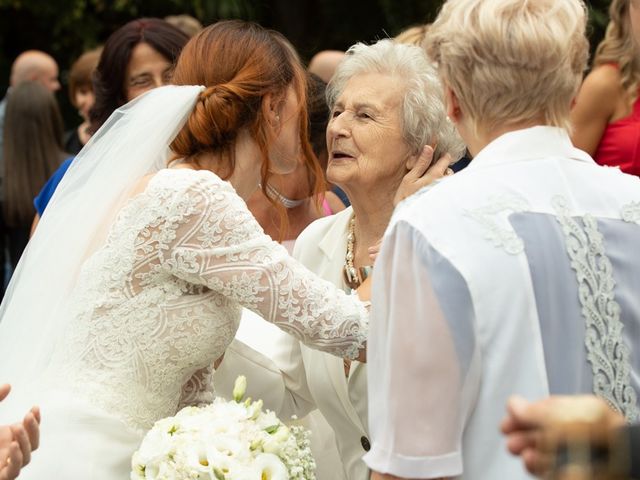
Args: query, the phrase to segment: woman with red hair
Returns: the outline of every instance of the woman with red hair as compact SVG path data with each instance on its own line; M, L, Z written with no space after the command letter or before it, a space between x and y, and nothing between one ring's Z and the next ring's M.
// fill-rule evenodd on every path
M28 405L39 403L43 412L42 452L22 474L25 479L49 477L104 480L127 477L131 457L145 432L160 418L172 415L182 406L212 400L211 366L233 339L243 305L306 343L342 357L359 358L366 338L367 311L363 302L315 276L289 257L285 249L263 233L244 202L259 186L266 190L271 174L292 172L301 157L316 173L314 191L323 192L322 175L307 140L306 83L304 71L294 52L283 43L279 34L242 21L226 21L209 26L187 44L175 68L174 85L155 89L115 111L74 161L43 216L6 296L0 320L0 378L11 383L15 393L0 413L0 424Z

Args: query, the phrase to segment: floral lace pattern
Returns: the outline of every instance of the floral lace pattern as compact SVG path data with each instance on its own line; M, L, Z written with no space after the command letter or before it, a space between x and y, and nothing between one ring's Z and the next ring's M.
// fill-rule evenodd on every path
M622 337L623 324L620 320L620 307L614 297L614 282L612 265L606 254L602 235L598 229L597 221L591 215L585 215L579 220L571 216L566 200L558 195L551 201L565 236L567 251L578 282L579 297L585 322L585 342L588 360L591 365L593 374L593 392L604 399L613 407L624 415L629 422L636 421L638 417L637 395L630 383L630 352Z
M524 251L524 242L517 234L510 225L504 226L500 226L500 220L507 222L506 218L509 213L521 212L527 210L528 206L527 200L522 197L515 195L509 195L505 194L497 197L490 197L488 205L473 210L469 210L465 213L481 224L485 230L485 238L490 241L496 247L502 248L508 253L514 255L518 254Z
M84 263L70 307L71 323L65 334L65 350L57 352L52 371L61 371L60 381L133 427L147 429L158 419L174 414L179 406L210 401L212 397L211 366L224 352L237 330L242 305L249 308L310 345L340 356L356 357L366 338L368 314L363 304L330 284L317 278L288 256L284 248L267 237L230 185L209 172L176 169L161 171L150 181L145 191L128 201L112 226L104 245Z
M640 202L632 202L623 206L621 212L621 216L624 221L631 223L635 223L640 225Z

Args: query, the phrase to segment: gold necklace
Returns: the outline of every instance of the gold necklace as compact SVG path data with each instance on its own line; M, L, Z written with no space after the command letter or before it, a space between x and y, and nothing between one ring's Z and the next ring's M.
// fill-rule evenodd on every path
M355 215L350 219L347 238L347 246L345 258L344 273L345 282L352 290L356 290L361 284L370 274L372 270L373 266L367 266L356 269L354 264L355 240Z

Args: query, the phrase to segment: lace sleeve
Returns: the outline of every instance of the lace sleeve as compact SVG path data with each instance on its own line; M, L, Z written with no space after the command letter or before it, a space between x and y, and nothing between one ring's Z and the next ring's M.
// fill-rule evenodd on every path
M209 175L202 175L177 200L175 217L165 219L166 225L159 226L159 234L173 237L163 254L163 264L174 275L194 284L202 284L249 309L310 346L341 357L356 358L366 339L368 322L368 310L355 296L349 296L332 284L316 276L288 255L285 249L265 234L244 203L229 184Z

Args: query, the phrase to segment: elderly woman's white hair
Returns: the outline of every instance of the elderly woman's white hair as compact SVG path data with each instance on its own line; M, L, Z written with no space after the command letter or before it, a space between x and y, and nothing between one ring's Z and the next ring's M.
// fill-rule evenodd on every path
M454 93L463 112L467 114L476 133L500 127L539 120L548 125L569 128L569 117L571 102L581 82L588 56L588 43L585 36L586 20L586 6L582 0L448 0L427 33L424 45L429 56L436 64L443 81Z
M374 73L390 75L396 78L398 82L405 86L403 106L403 136L415 155L419 153L426 144L435 146L434 158L438 158L449 152L454 161L459 159L465 151L465 147L454 126L446 114L442 87L435 69L429 62L423 50L419 47L397 43L389 39L383 39L372 45L358 43L349 48L345 57L338 67L327 89L327 100L331 110L348 82L353 76Z

